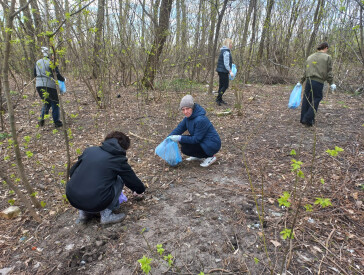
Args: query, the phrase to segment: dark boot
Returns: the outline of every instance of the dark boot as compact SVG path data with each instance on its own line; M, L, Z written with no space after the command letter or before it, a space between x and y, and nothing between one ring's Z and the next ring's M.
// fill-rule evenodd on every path
M63 125L64 124L60 121L57 121L54 123L56 128L62 127Z
M122 213L118 214L113 214L111 209L106 209L100 212L101 218L100 223L104 225L107 224L119 223L125 219L126 215Z
M38 125L41 127L43 127L45 122L44 119L40 119L42 120L39 120Z

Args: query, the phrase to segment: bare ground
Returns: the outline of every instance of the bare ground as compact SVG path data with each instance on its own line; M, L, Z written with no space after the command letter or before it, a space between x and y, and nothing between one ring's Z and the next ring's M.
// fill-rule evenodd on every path
M143 274L137 260L145 256L152 258L150 274L269 274L271 269L275 275L281 271L282 263L286 257L287 274L361 274L364 267L363 195L364 173L364 151L363 132L364 102L362 96L352 96L344 93L326 94L320 107L315 128L307 128L299 124L299 110L288 110L287 105L291 86L265 86L253 85L234 88L243 90L243 115L238 117L234 104L235 99L231 88L227 91L225 99L231 104L227 107L217 108L214 103L214 97L201 90L193 93L195 100L203 106L222 139L222 150L217 154L218 162L207 168L201 168L198 163L184 161L176 167L169 167L154 154L154 149L183 117L177 110L182 93L170 92L150 92L148 102L133 89L113 90L111 107L106 110L98 110L83 85L75 83L63 98L69 126L72 130L71 153L73 162L86 146L99 145L105 134L113 130L120 130L130 134L132 146L128 152L129 162L140 177L149 186L142 200L134 198L127 189L129 200L119 209L128 216L121 224L101 226L96 218L86 225L75 225L76 211L64 199L64 166L66 159L64 139L61 131L55 132L51 122L42 128L35 127L40 107L40 101L32 90L24 91L28 98L20 100L15 109L20 142L24 144L24 136L30 136L29 148L22 147L23 151L31 150L34 154L31 159L24 157L29 180L37 191L38 200L46 202L45 208L38 211L45 222L38 224L30 218L26 210L22 207L23 215L13 220L0 220L1 234L0 245L1 249L0 272L11 274ZM295 158L303 162L302 167L305 177L295 184L295 175L291 171L292 148L299 154ZM280 233L283 229L291 227L301 196L302 200L294 229L294 240L283 240ZM8 206L8 200L17 197L10 193L6 185L1 185L1 210ZM279 207L277 200L286 191L291 192L290 209ZM163 244L163 255L173 255L173 263L170 267L156 249L156 244ZM324 208L314 204L317 198L330 198L332 206ZM12 154L5 139L1 139L1 158ZM260 208L264 204L263 229L259 222L255 200ZM336 158L324 151L337 147L344 148ZM16 171L11 165L15 160L2 160L10 175ZM231 115L219 116L215 113L229 107L233 111ZM313 212L307 212L303 206L307 204L313 205ZM17 199L14 204L22 206Z

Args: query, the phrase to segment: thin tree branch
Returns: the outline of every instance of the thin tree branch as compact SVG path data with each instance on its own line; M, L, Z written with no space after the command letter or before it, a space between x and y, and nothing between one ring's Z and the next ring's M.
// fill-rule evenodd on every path
M90 2L89 3L78 10L70 14L69 17L71 17L76 14L79 13L86 8L96 0L93 0ZM60 24L57 28L52 34L51 36L54 36L60 29L64 24L66 22L67 18L65 18Z

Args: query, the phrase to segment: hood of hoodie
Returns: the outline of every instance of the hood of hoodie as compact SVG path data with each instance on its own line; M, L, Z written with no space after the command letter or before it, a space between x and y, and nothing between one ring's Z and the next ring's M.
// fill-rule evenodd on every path
M126 151L120 146L116 138L112 138L103 142L101 148L102 149L114 155L126 155Z
M194 106L193 112L190 117L186 118L189 119L193 119L199 116L203 116L206 115L206 112L204 108L199 105L200 104L195 103Z
M224 50L225 49L230 51L230 49L226 46L222 46L224 47L220 48L220 50Z

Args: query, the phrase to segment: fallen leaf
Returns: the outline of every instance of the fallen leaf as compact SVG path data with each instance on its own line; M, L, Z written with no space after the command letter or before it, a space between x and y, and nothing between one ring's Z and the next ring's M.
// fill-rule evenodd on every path
M271 240L270 240L271 243L276 247L282 246L280 245L282 244L277 241Z

